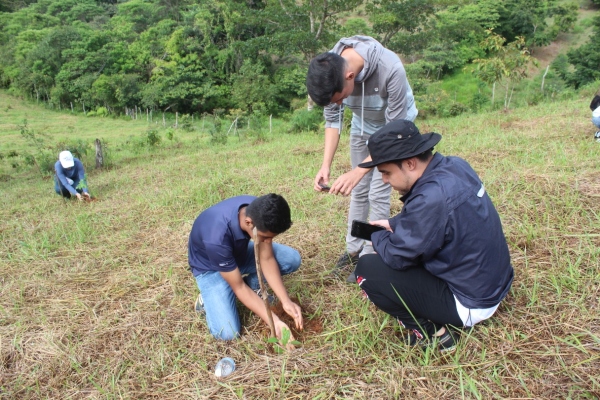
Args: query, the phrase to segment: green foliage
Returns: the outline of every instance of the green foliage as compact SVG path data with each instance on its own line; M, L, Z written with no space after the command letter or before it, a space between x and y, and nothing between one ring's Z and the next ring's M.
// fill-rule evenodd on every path
M209 128L209 133L211 136L210 142L213 144L226 144L228 138L227 133L222 130L222 121L220 117L215 116L213 120L213 124Z
M167 128L165 132L165 136L168 140L172 141L174 137L174 132L176 131L172 128Z
M343 26L340 30L340 35L343 37L349 37L355 35L372 36L376 35L373 29L367 22L364 18L348 18Z
M488 58L474 60L476 67L474 73L478 78L487 83L493 85L500 83L505 89L504 104L504 108L508 110L510 103L509 90L518 82L527 76L527 68L531 62L536 63L530 56L523 37L518 37L512 42L504 46L506 39L494 33L490 30L487 37L482 43L482 47L488 51L492 56Z
M290 120L289 133L298 133L302 132L313 131L318 132L323 122L323 111L321 107L316 107L311 110L303 109L295 110Z
M594 26L594 31L588 42L576 49L570 50L567 54L568 60L574 67L573 73L565 73L565 80L572 86L576 88L580 87L596 80L600 79L600 68L597 67L600 65L600 15L596 15L593 20Z
M146 131L145 136L145 142L148 146L153 147L159 145L161 141L161 137L160 137L158 129L150 128Z
M53 170L55 159L54 154L47 149L49 148L48 141L49 137L47 134L36 132L32 129L28 127L27 120L23 120L23 125L19 126L20 134L27 141L31 153L27 152L22 155L25 161L26 165L36 166L42 176L50 174ZM15 168L19 164L15 162L12 167Z
M289 329L283 328L281 333L282 337L280 341L276 337L272 337L268 339L267 338L267 342L273 344L275 353L282 354L286 352L287 346L289 344L296 346L300 346L301 344L300 342L295 340L291 340L291 332Z
M179 122L178 122L181 128L182 129L187 132L190 132L194 130L193 121L193 117L187 114L184 114L179 117Z
M65 143L59 143L56 147L58 152L65 150L70 151L73 155L81 160L86 156L91 148L89 143L80 138L72 139Z
M84 174L84 178L78 182L77 186L74 188L77 190L81 190L88 189L87 178L86 174L85 176Z

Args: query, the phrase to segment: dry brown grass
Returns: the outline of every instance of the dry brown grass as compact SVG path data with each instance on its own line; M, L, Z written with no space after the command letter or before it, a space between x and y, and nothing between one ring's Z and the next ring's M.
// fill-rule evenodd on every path
M480 173L502 217L516 273L513 288L496 315L464 337L453 355L407 348L397 339L398 326L361 297L357 289L331 278L327 273L342 249L348 198L314 194L311 183L321 158L322 137L277 135L267 143L235 142L225 147L195 147L190 144L153 152L118 163L118 168L89 174L92 192L99 200L91 203L65 202L52 195L49 183L32 174L3 182L0 210L0 393L1 399L152 399L259 399L518 398L522 399L599 398L600 332L599 306L600 290L599 145L590 142L580 102L440 121L427 120L430 127L444 135L439 151L465 157ZM266 325L242 308L245 332L238 342L216 342L192 307L197 290L187 267L187 238L193 220L202 209L226 196L272 192L282 193L293 207L294 226L277 240L298 248L304 260L300 271L284 279L291 293L303 306L308 329L299 336L304 346L291 353L278 356L268 345ZM229 377L218 381L213 372L216 361L225 356L234 358L237 370ZM342 138L335 175L347 168L347 137ZM392 202L393 213L402 209L396 195ZM561 115L551 122L547 115Z

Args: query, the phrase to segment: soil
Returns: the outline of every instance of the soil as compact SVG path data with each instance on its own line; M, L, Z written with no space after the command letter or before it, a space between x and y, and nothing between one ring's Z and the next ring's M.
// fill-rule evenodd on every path
M303 312L303 322L304 328L301 332L295 328L294 321L283 309L281 302L278 301L275 305L271 306L271 310L284 322L290 327L291 332L295 339L303 343L312 336L322 333L323 329L323 324L319 317L315 315L314 309L309 305L302 305L296 297L291 297L291 300L300 306ZM270 332L269 328L265 326L264 332L265 336L270 336ZM308 318L308 316L312 316L312 318Z

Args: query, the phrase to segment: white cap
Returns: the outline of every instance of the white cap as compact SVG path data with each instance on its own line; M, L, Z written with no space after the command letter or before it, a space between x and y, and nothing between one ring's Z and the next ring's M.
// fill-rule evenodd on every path
M71 152L69 151L62 151L59 155L59 160L63 168L70 168L74 166L74 158Z

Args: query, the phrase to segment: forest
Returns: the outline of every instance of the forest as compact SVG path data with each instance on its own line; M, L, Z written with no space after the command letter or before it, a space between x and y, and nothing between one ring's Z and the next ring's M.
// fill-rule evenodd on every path
M572 1L546 0L245 0L131 0L127 1L61 0L1 0L0 5L0 88L7 89L9 94L30 99L56 109L74 109L99 115L120 115L137 109L185 114L217 114L226 112L253 115L283 115L306 101L305 76L308 63L313 56L330 48L341 37L359 34L372 36L402 57L421 110L435 114L440 99L429 86L449 75L468 71L477 76L481 89L505 88L495 96L503 98L506 107L515 84L526 76L532 50L549 45L559 34L574 30L580 4ZM586 43L560 56L554 61L547 93L537 94L532 103L565 88L577 88L600 78L600 15L584 21L593 27L593 32ZM480 108L491 100L478 91L468 99L453 102L446 110L451 114ZM594 0L587 5L597 7L600 0Z

